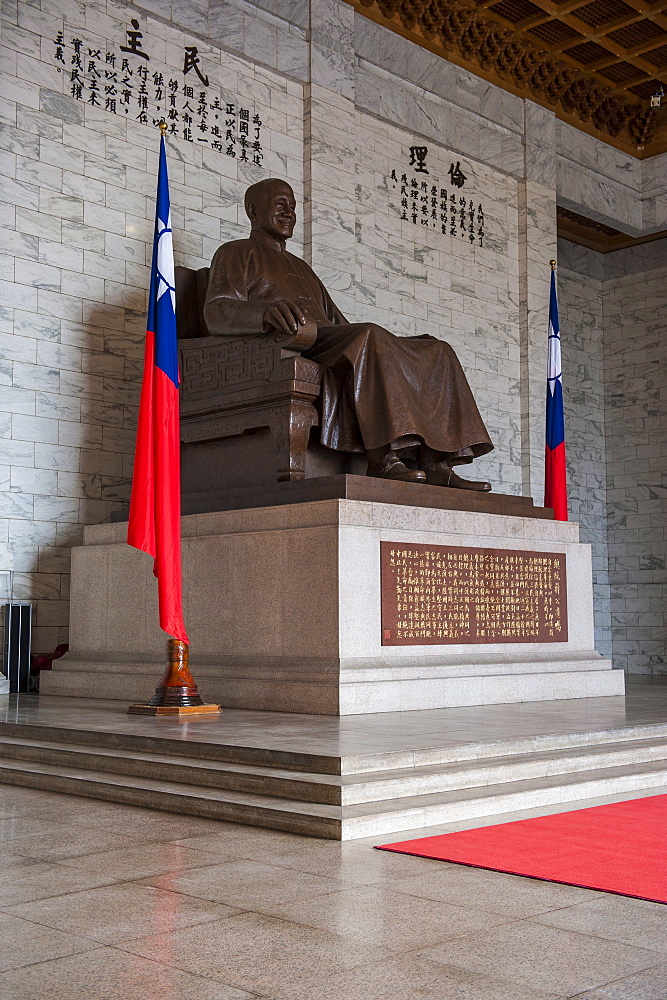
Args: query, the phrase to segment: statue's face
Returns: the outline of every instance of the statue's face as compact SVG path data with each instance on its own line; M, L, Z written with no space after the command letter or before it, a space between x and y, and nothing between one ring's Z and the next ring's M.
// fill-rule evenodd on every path
M257 228L277 240L285 240L292 237L296 221L296 203L293 191L289 185L281 183L270 187L248 207L253 229Z

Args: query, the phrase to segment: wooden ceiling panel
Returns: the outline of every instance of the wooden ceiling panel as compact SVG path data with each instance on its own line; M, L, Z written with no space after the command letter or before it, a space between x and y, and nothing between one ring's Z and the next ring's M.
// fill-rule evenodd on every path
M575 17L591 28L599 28L615 24L628 18L635 18L638 11L623 0L594 0L594 2L588 3L584 6L576 8L574 12Z
M558 117L640 158L667 151L667 96L660 107L651 107L651 96L667 91L667 0L348 0L358 11L510 91L552 108Z
M659 90L662 84L661 80L654 78L632 87L629 90L642 100L650 100L651 96L658 90Z
M645 73L633 64L622 61L620 62L615 62L597 71L599 75L612 83L617 85L635 83L640 80L645 80Z
M593 64L602 62L607 63L614 59L614 53L597 42L593 41L586 41L573 47L566 49L563 53L582 66L588 66Z
M538 5L528 0L501 0L490 7L491 12L512 22L518 24L527 19L542 15L543 11Z
M667 67L667 43L643 54L643 60L658 68Z
M567 24L557 19L553 19L548 21L544 21L538 25L528 29L528 35L537 40L550 46L559 47L565 43L571 43L574 41L584 41L584 36L578 31Z
M651 66L656 66L660 67L667 66L667 45L660 45L657 49L653 49L649 52L645 52L643 56L644 61L651 64Z

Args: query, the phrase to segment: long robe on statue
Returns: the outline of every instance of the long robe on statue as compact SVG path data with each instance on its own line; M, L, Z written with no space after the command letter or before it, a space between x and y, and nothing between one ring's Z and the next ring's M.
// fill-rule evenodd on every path
M262 317L269 303L280 298L294 302L319 326L315 346L301 353L324 366L321 444L343 452L360 452L392 445L397 450L410 449L423 443L446 456L451 465L464 464L494 449L456 354L449 344L429 336L397 337L375 323L348 323L310 266L258 230L248 239L226 243L219 248L212 261L204 312L206 325L211 335L247 335L267 331Z

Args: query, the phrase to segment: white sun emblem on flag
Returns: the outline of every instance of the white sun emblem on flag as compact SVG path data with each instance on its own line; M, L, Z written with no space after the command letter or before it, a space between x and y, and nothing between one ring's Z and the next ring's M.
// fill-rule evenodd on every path
M157 221L157 301L169 290L172 307L175 313L175 280L171 221L170 212L166 224L159 217Z
M550 320L549 325L548 348L548 384L552 397L555 391L555 382L561 379L561 348L560 335L554 329L553 325Z

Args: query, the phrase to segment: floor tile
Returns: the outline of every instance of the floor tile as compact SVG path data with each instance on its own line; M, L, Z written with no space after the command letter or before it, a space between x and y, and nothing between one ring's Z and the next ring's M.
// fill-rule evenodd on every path
M36 838L51 834L56 838L61 835L66 835L68 831L68 825L58 821L58 817L54 816L36 817L32 815L22 813L13 815L12 817L0 819L0 842L19 846L24 845Z
M0 971L11 969L92 949L96 946L92 941L33 923L15 916L0 913L0 940L2 944L0 951Z
M300 900L323 895L345 888L344 884L338 881L257 862L242 860L144 880L143 883L245 909Z
M256 1000L251 994L202 977L108 947L103 947L80 956L37 964L5 974L0 985L0 1000L126 1000Z
M315 841L321 845L322 839L301 836L274 830L237 824L220 822L216 831L201 835L197 834L176 840L181 845L205 851L225 853L230 851L240 857L255 859L264 852L270 852L271 856L296 851L303 845L308 845Z
M62 794L57 801L41 807L33 802L28 813L31 817L40 817L80 827L118 830L121 834L131 828L132 835L144 840L170 838L175 839L215 832L219 829L220 821L196 817L182 816L167 812L127 804L107 802Z
M107 851L75 858L61 860L62 865L84 872L95 872L113 879L122 879L131 880L172 872L179 872L192 868L214 864L217 860L215 856L196 850L189 849L170 843L147 843L130 849Z
M536 991L524 985L505 982L497 979L451 966L447 966L410 955L389 958L344 972L298 984L282 983L270 993L272 1000L553 1000L560 999L563 995Z
M533 918L535 922L646 948L661 952L667 952L667 905L610 894L603 894L590 901L545 913Z
M64 824L54 824L54 828L39 834L28 835L24 838L17 836L12 842L12 849L17 853L54 861L63 861L74 859L78 867L84 855L95 855L101 852L116 849L130 849L142 843L141 839L114 831L90 829ZM40 820L41 825L48 826L46 821Z
M79 817L75 820L78 826L103 830L119 830L131 828L132 835L147 843L159 840L175 840L218 832L220 825L220 820L209 820L177 815L159 811L131 807L132 811L128 814L123 813L115 814L113 808L107 812L97 811Z
M1 785L0 790L0 808L4 810L10 808L28 811L33 805L43 808L50 802L61 802L66 797L61 794L50 792L40 789L35 789L11 785Z
M621 978L597 989L577 995L576 1000L664 1000L667 995L667 963L637 974Z
M25 869L14 881L0 882L0 907L4 908L13 904L51 897L110 884L120 880L91 872L84 872L52 863L46 872L40 864L38 873L32 874L32 868Z
M14 955L29 954L30 965L0 974L0 1000L251 1000L329 1000L565 1000L666 1000L667 990L662 908L606 894L369 849L371 844L405 839L405 833L346 844L26 788L0 786L0 936L15 944ZM302 750L315 754L385 754L417 747L437 754L485 741L534 739L536 748L543 735L665 722L667 686L631 690L628 699L587 699L535 706L513 705L341 718L230 711L199 726L127 716L123 704L72 699L19 699L11 717L59 727L92 728L107 734L159 734L187 745L189 740L252 747L261 739L268 750ZM82 940L89 951L69 953ZM37 844L47 861L32 852Z
M389 952L375 945L366 945L334 933L293 923L259 913L245 913L219 921L210 922L172 933L125 943L122 948L155 960L160 960L187 971L195 971L251 992L272 995L277 987L286 985L302 987L316 977L325 980L344 969L367 964L389 956Z
M341 843L336 852L332 852L328 842L316 838L298 847L293 845L291 850L285 845L283 850L273 851L272 864L337 879L344 882L363 885L390 882L419 875L432 866L437 870L439 862L386 852L377 851L368 847L360 847L353 843Z
M534 989L570 996L605 984L623 975L641 971L657 965L663 960L661 954L647 949L632 947L590 936L539 925L529 921L520 921L484 932L466 936L420 952L426 958L526 985Z
M591 890L475 868L468 866L440 862L440 868L430 868L425 874L410 878L397 880L393 885L396 891L466 906L470 906L519 918L531 916L543 912L594 898L598 894Z
M15 854L10 851L3 851L1 856L0 865L0 884L11 881L29 874L34 875L51 871L52 865L50 862L35 858Z
M78 934L98 942L110 944L146 935L167 933L178 928L226 917L240 911L224 905L202 900L181 894L132 883L114 885L17 905L7 910L11 915L74 934Z
M395 951L406 952L500 924L513 919L495 914L397 893L386 888L364 887L334 893L313 899L270 907L259 907L262 911L284 919L331 931L368 943L373 942Z

